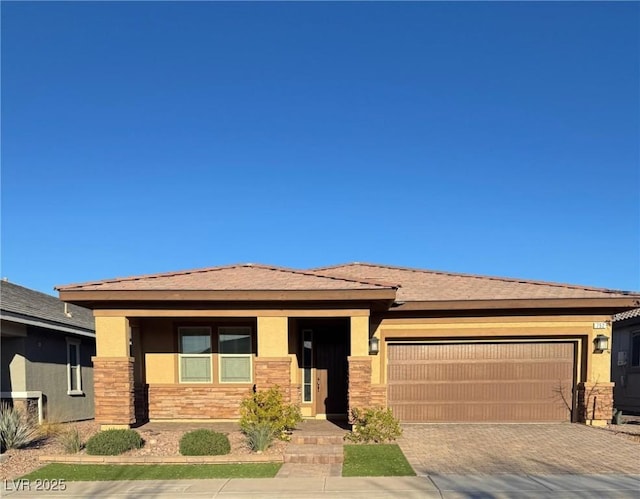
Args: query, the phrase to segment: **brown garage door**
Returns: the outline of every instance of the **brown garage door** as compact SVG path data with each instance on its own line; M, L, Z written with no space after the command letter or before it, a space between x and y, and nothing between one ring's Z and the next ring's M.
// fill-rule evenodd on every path
M574 343L542 342L537 343L475 343L453 344L389 344L388 349L388 402L396 417L405 422L519 422L570 421L571 394L574 376Z

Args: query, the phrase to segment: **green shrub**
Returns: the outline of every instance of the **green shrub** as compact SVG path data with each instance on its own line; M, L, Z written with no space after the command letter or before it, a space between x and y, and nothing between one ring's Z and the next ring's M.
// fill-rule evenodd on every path
M299 407L294 404L285 404L280 390L277 386L267 390L254 392L242 401L240 409L241 416L240 423L240 427L245 434L257 425L266 425L270 427L274 436L284 440L288 439L288 433L295 428L296 424L302 421L302 417Z
M272 443L274 439L274 433L271 425L267 422L259 422L261 423L256 423L244 430L248 444L251 450L261 452L267 449Z
M64 449L67 454L74 454L79 452L82 450L83 446L82 440L79 432L76 427L73 427L68 430L60 433L58 438Z
M350 441L360 443L381 443L395 440L402 435L402 431L399 422L393 415L390 409L374 408L361 409L355 408L351 410L351 415L353 423L351 432L347 433L344 438Z
M6 402L3 402L0 406L0 447L2 452L8 449L20 448L28 444L35 439L37 432L37 428L27 417L27 416Z
M87 441L86 446L87 453L91 455L118 455L132 449L142 448L143 440L136 431L129 429L112 429L99 432L94 435Z
M187 433L183 435L180 441L180 452L182 455L195 456L220 455L228 454L231 449L228 437L224 434L205 429L199 429Z

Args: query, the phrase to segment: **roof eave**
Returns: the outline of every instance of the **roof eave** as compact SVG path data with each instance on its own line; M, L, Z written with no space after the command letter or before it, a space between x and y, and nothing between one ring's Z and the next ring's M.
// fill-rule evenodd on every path
M396 296L396 289L381 288L382 289L328 290L201 290L117 290L59 290L60 300L91 308L91 304L99 302L154 301L211 301L222 302L231 301L235 302L244 301L250 302L255 301L340 301L363 300L380 300L392 302Z
M615 297L611 298L556 298L534 299L507 299L473 300L422 301L409 301L395 304L389 312L425 311L454 310L507 310L512 309L516 310L531 309L600 309L612 314L640 306L640 297L634 297L626 298L622 297Z

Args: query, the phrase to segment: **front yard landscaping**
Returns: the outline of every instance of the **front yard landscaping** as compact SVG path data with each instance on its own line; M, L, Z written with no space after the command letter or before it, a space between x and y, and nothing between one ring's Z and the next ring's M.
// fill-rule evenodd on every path
M86 464L79 465L54 463L43 467L21 478L33 480L40 479L53 479L69 481L102 481L125 480L155 480L188 479L237 478L270 478L274 477L283 463L248 463L244 464L182 465L95 465Z
M397 444L373 444L371 445L344 445L344 461L343 465L342 476L346 477L367 476L415 476L415 473Z

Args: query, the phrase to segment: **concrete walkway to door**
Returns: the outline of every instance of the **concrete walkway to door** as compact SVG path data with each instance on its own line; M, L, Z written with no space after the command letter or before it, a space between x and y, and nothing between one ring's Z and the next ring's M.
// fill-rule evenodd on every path
M511 473L525 474L600 473L640 473L640 444L608 431L579 424L561 423L553 424L403 424L404 434L398 442L405 455L418 475L455 473L460 474L480 474Z

